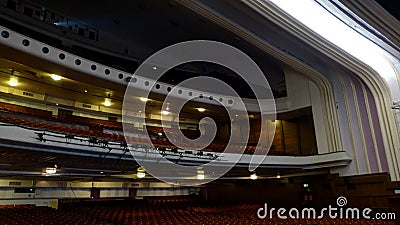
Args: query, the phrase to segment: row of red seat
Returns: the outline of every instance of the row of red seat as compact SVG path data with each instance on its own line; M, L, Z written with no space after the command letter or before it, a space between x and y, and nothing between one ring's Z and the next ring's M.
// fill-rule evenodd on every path
M88 215L83 214L69 211L62 210L58 210L47 207L29 207L25 208L6 208L0 209L0 224L9 225L79 225L105 225L112 224Z
M58 125L51 123L39 122L35 120L24 119L20 118L7 116L3 115L0 115L0 121L5 123L14 124L21 126L31 127L32 128L51 131L63 133L68 134L72 134L84 136L90 136L91 134L89 130L75 128L68 126Z
M6 111L23 114L29 115L37 117L46 118L50 118L52 117L52 113L51 111L35 109L33 108L21 106L3 102L0 102L0 110Z
M87 125L87 126L100 127L113 130L122 130L122 123L114 121L103 120L99 119L89 118L71 115L67 115L69 116L64 116L66 117L62 120L65 122L76 124Z
M106 129L117 130L122 130L122 123L120 122L105 120L90 118L83 117L71 115L66 115L59 121L65 123L76 124L95 127L101 127ZM43 110L11 104L10 103L0 102L0 110L6 111L14 113L23 114L35 117L37 117L53 121L55 118L52 117L52 111ZM189 130L184 129L180 130L185 134L184 135L190 138L195 138L199 136L199 131ZM159 127L151 126L147 126L147 131L155 133L164 132L163 128ZM170 128L169 130L171 133L172 131Z
M168 201L160 201L154 204L154 201L140 204L130 203L131 204L124 203L109 205L105 203L89 206L79 206L79 204L71 207L71 211L79 212L109 221L113 221L119 224L123 224L127 225L134 224L168 224L172 225L189 224L201 225L208 224L244 224L303 225L362 225L366 224L383 225L394 225L396 221L375 220L372 221L360 219L332 219L327 216L322 219L288 219L284 220L277 218L271 218L261 219L257 217L257 211L261 206L258 204L234 204L212 203L192 201L176 201L170 200Z

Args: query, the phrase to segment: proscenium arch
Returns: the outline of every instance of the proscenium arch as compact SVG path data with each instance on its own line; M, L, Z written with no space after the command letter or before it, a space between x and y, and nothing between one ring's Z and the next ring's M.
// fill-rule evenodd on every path
M258 1L249 1L248 5L273 22L293 35L322 52L325 55L336 61L340 64L354 73L357 77L363 81L372 93L376 104L379 122L385 148L386 157L388 161L391 180L396 181L400 180L400 154L397 152L400 147L398 130L394 112L391 107L395 100L391 93L392 91L389 86L380 74L379 74L372 68L343 50L339 48L312 31L307 27L273 4L263 0L264 6L256 2ZM398 75L393 62L391 62L394 72ZM399 82L398 77L396 82ZM397 92L398 90L393 91Z

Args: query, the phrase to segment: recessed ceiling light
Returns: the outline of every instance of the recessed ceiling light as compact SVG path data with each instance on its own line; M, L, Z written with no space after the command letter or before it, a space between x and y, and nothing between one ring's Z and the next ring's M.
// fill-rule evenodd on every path
M138 98L141 100L139 101L146 102L150 99L143 97Z
M59 81L63 78L60 76L55 74L51 74L51 78L56 81Z
M207 110L204 108L198 108L196 109L200 112L205 112Z
M250 179L255 180L259 177L255 174L257 173L253 173L252 175L251 173Z
M155 66L153 66L153 70L157 70L157 67Z
M109 99L105 99L105 102L102 104L107 107L111 106L111 100Z
M278 174L276 178L279 179L282 177Z
M18 86L19 82L18 84L18 78L14 77L12 77L9 81L9 86L15 87Z
M240 115L237 114L234 116L238 117Z
M100 170L100 174L103 174L105 172L101 171Z
M85 89L84 92L87 93L89 91Z

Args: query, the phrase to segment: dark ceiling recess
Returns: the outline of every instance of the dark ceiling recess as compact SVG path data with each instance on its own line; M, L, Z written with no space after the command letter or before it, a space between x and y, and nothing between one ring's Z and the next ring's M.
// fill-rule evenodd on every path
M400 1L398 0L376 0L378 4L379 4L387 11L399 21L400 21Z
M59 0L50 1L42 0L30 0L49 10L54 10L67 18L71 18L96 28L102 38L91 43L94 48L89 49L85 46L80 44L66 45L56 36L49 37L41 33L36 29L30 29L8 21L1 23L16 31L55 47L112 68L116 68L133 74L142 61L162 48L184 41L195 40L210 40L222 42L230 45L244 52L260 67L271 87L275 98L286 97L285 77L281 63L272 56L246 41L242 40L226 28L222 27L194 12L173 1L143 0L132 1L126 0L119 2L120 7L110 10L115 5L114 1L108 0L101 1L94 5L91 3L78 0L71 0L67 2ZM254 99L254 95L244 80L230 70L218 68L209 64L200 64L202 63L183 68L173 68L160 81L174 85L192 77L207 76L212 77L223 81L235 89L241 97ZM115 40L129 47L115 48ZM257 86L257 90L262 90L266 88L259 84L251 84ZM131 79L125 76L119 79ZM99 69L93 65L92 70ZM74 61L78 65L81 61ZM101 51L97 50L97 46Z
M248 98L252 99L256 98L256 97L252 89L246 81L245 79L244 79L233 71L223 66L207 62L194 62L183 64L173 69L167 71L160 79L160 81L174 85L178 85L178 84L187 80L191 78L198 77L209 77L217 79L227 84L236 91L239 96L243 98ZM275 98L287 97L286 89L280 89L280 90L275 87L270 87L272 88L272 92ZM210 84L209 86L205 87L197 87L198 90L212 93L225 94L217 88L212 88ZM190 65L193 68L197 68L197 70L202 72L188 72L183 69L186 65ZM276 69L273 75L278 76L283 76L283 71ZM267 89L267 87L261 86L253 83L253 87L262 90Z

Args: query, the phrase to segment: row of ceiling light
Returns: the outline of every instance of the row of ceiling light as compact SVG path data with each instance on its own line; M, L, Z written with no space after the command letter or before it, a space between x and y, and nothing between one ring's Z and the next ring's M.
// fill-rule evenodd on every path
M57 170L57 166L55 163L54 167L46 167L43 174L47 176L56 174ZM146 172L144 168L142 167L140 167L137 169L136 178L142 179L140 178L145 178L146 174ZM196 178L199 180L203 180L205 179L205 175L204 170L199 169L198 171L197 169L197 174ZM257 180L258 178L257 174L255 172L250 175L250 179L253 180ZM279 179L281 178L280 174L277 174L276 178ZM103 174L102 170L100 173Z
M13 87L17 87L19 84L18 77L14 76L12 76L8 82L9 86ZM63 77L59 75L53 74L50 75L50 76L54 81L58 81L62 80ZM111 99L109 98L105 98L105 100L103 103L104 106L109 107L112 105ZM162 115L168 115L170 114L169 107L169 103L167 103L167 106L164 111L163 109L161 112ZM140 97L139 100L144 103L151 100L145 97ZM200 107L195 109L200 112L205 112L206 110L205 108ZM85 88L84 92L86 93L88 92Z
M8 83L10 85L8 86L15 87L19 85L19 82L18 77L14 76L12 76L9 81ZM51 74L50 77L55 81L60 81L62 78L63 77L55 74Z

